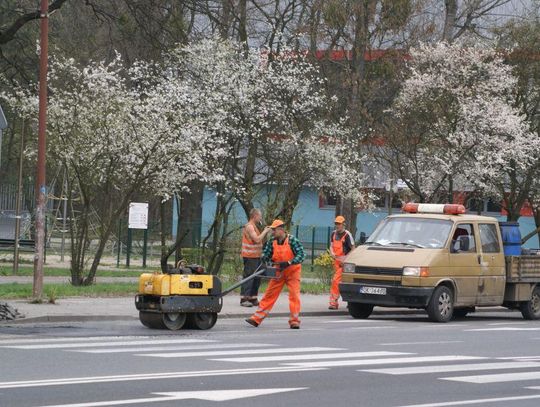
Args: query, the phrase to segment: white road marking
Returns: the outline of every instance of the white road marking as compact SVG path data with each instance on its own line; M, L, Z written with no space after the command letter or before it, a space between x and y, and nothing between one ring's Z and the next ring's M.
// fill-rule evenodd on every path
M106 341L124 341L127 339L136 339L140 340L145 339L156 339L159 337L153 336L99 336L95 337L47 337L41 338L25 339L25 337L21 337L16 339L0 339L0 346L11 344L16 344L45 343L75 342Z
M540 371L533 371L531 372L521 372L515 373L495 374L479 375L465 376L455 377L439 378L442 380L454 381L472 383L478 384L495 383L507 382L533 380L540 379Z
M83 377L21 381L5 382L0 382L0 389L39 387L80 384L103 383L149 380L157 380L183 378L219 376L240 375L267 374L326 370L321 368L286 367L261 368L234 369L199 371L187 371L156 373L120 375Z
M217 346L221 349L248 348L257 348L277 346L272 344L242 343L235 344L223 344L215 345L217 344L185 346L181 344L176 346L146 347L127 347L117 348L95 349L71 350L69 351L71 352L98 354L118 353L141 352L168 351L189 350L205 350L216 349Z
M540 357L540 356L518 356L514 357L500 357L496 359L505 360L522 360L535 359L539 359Z
M194 399L210 401L225 401L281 393L309 389L308 388L284 388L262 389L219 390L207 391L192 391L160 393L151 393L160 397L118 400L70 404L41 406L44 407L99 407L136 404L143 404L168 401Z
M33 350L36 349L58 349L92 347L107 347L116 346L143 345L147 346L163 344L171 344L176 343L180 344L189 343L209 343L216 342L211 340L189 339L161 339L157 340L127 341L110 342L112 341L102 342L67 343L59 344L60 343L50 344L28 345L14 345L4 346L4 348Z
M401 406L402 407L440 407L457 406L479 404L487 404L503 402L510 401L529 400L534 399L540 399L540 395L530 395L528 396L520 396L499 398L481 399L475 399L458 401L444 402L434 403L420 404Z
M364 370L358 370L365 372L395 375L423 374L428 373L456 372L463 371L488 370L514 369L525 368L533 368L540 367L540 363L530 362L491 362L487 363L446 365L422 366L399 368L388 368Z
M166 353L152 353L136 354L139 356L166 358L199 357L223 356L230 355L257 354L266 353L278 354L287 353L302 353L313 352L334 351L345 350L342 348L316 347L306 347L304 348L280 348L266 349L244 350L219 351L199 352L188 352Z
M520 325L529 324L529 322L501 322L497 323L490 323L487 325L492 326L511 325Z
M356 324L361 323L380 323L385 321L374 320L364 319L346 319L340 320L342 319L338 320L330 320L322 321L320 322L327 323L352 323Z
M458 343L462 343L465 341L426 341L422 342L408 342L388 343L383 343L378 345L383 346L391 346L410 345L416 345L437 344L441 344Z
M447 356L436 356L414 357L391 358L379 359L363 359L355 360L333 361L314 362L288 363L284 365L299 367L331 367L352 366L375 365L391 364L412 363L437 362L446 362L472 360L487 359L483 357L461 356L457 355L451 355Z
M334 359L360 357L375 357L388 356L407 355L411 355L411 353L395 352L386 352L346 352L336 353L318 354L273 356L251 357L230 358L210 359L214 361L237 362L241 363L262 362L280 361L299 360L313 360Z
M510 327L498 327L496 328L486 328L468 329L464 331L467 332L474 332L493 331L540 331L540 328L530 328Z
M394 326L366 326L364 327L353 327L348 329L353 330L365 330L382 329L389 329L398 328Z

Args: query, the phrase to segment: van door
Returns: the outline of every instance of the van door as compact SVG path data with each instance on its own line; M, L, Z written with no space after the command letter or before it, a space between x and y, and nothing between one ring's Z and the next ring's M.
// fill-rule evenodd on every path
M504 256L501 245L500 233L497 223L478 223L480 242L479 247L481 251L481 274L479 278L478 293L478 304L484 305L499 304L503 302L505 286L505 269Z
M457 291L455 301L456 305L465 306L475 305L477 296L480 272L480 254L477 248L477 233L473 223L456 223L452 236L450 251L450 265L452 272L451 276L455 282L457 287ZM460 241L468 242L468 247L464 247Z

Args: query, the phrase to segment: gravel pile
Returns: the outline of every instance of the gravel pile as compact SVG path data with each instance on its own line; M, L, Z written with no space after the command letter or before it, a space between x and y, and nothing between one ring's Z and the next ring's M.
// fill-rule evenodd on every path
M24 317L17 309L4 302L0 302L0 321L6 321Z

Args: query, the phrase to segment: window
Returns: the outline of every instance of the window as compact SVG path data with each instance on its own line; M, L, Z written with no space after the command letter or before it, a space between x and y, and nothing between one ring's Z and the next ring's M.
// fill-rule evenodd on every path
M330 191L326 190L322 190L319 194L319 208L334 208L337 204L337 200L338 198L336 194Z
M500 247L497 232L497 226L494 224L479 224L480 239L481 243L482 251L485 253L500 253Z
M467 200L466 205L467 210L471 212L475 212L480 213L484 211L484 200L479 198L474 197Z
M502 210L502 206L500 202L495 201L491 198L489 198L487 204L487 212L496 212L500 213Z
M452 225L450 221L435 219L411 217L394 217L392 218L387 218L379 224L366 243L381 246L392 246L396 245L423 248L440 248L444 247L449 235Z
M474 229L472 224L458 224L454 232L452 239L452 253L476 252L476 246L475 242Z

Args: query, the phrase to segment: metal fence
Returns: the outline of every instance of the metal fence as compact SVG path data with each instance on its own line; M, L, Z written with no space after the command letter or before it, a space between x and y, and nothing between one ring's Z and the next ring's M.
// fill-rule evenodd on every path
M150 222L148 230L127 230L127 220L121 220L115 237L116 241L113 243L117 265L131 266L135 264L144 266L150 263L155 263L159 261L161 245L160 240L159 224ZM306 255L305 264L313 265L314 260L328 249L333 227L320 227L304 225L294 225L289 233L298 237L304 247ZM209 255L213 242L212 238L209 234L210 224L198 222L182 226L185 230L189 230L188 239L184 239L181 250L182 256L193 262L205 262L205 255ZM223 246L225 253L225 260L229 261L240 257L242 225L228 225L226 236L223 242ZM167 237L168 244L172 244L175 238L172 234Z

